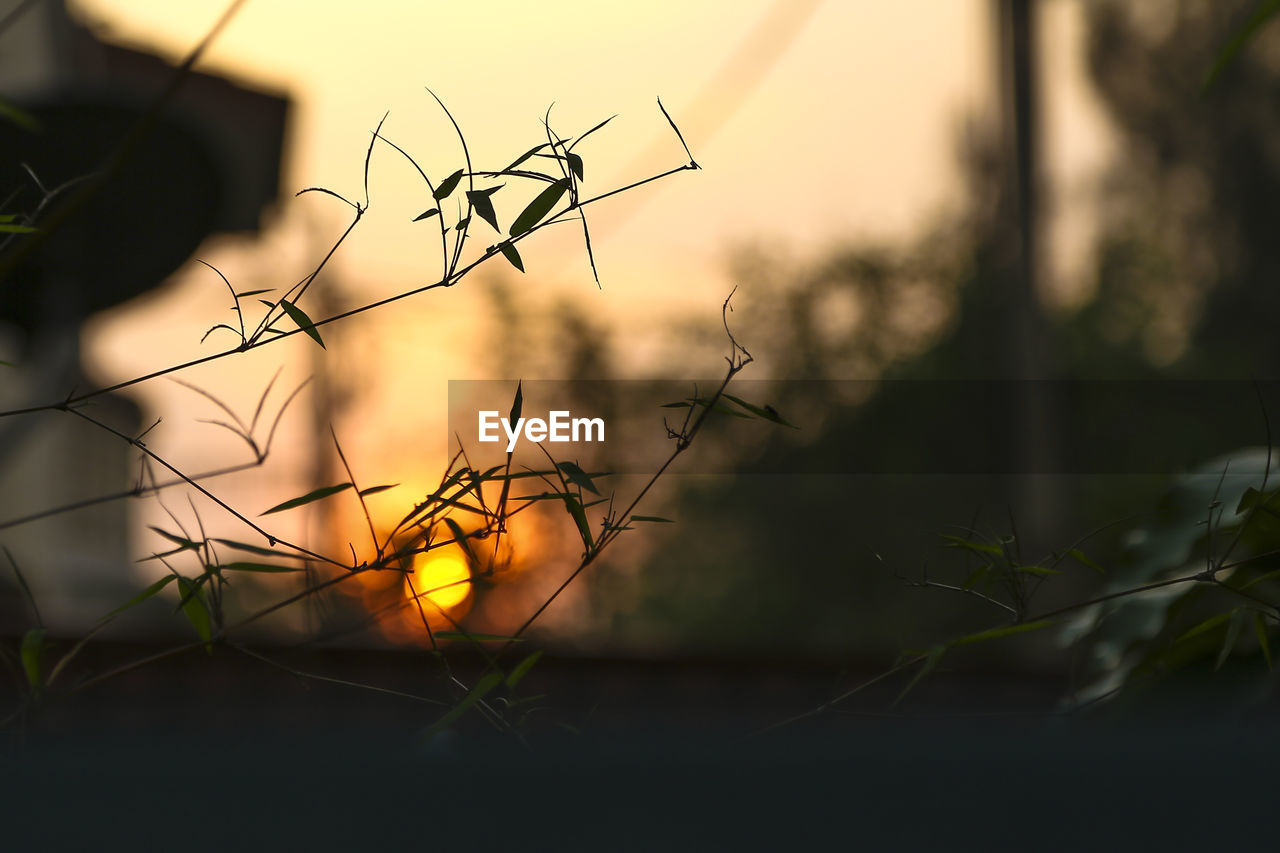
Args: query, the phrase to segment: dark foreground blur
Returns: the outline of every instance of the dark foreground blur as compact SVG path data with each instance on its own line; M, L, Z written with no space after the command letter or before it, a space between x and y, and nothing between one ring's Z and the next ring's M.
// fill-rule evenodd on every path
M869 675L822 666L545 658L529 676L529 692L546 694L522 738L495 732L472 713L446 734L426 743L419 735L444 709L407 699L296 677L231 650L219 649L211 658L198 651L136 670L53 705L3 742L7 849L341 849L388 849L394 844L547 850L888 849L1111 849L1128 840L1142 848L1209 849L1263 838L1280 738L1269 721L1275 701L1220 702L1236 683L1230 670L1219 673L1213 695L1190 686L1151 705L1066 717L1051 714L1058 684L1030 673L940 675L899 708L889 707L901 684L878 686L841 707L869 711L823 714L759 735L761 729L816 706ZM298 654L269 652L299 670L414 692L423 685L423 654L313 650ZM91 653L103 660L134 659L143 648L104 644ZM476 673L461 665L454 672L470 683Z

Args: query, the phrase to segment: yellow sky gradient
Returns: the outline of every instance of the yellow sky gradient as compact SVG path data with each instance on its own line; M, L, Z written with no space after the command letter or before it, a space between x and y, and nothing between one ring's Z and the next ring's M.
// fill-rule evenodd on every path
M955 135L967 120L988 114L992 104L991 4L985 0L877 2L601 2L354 3L250 0L212 46L199 67L294 99L280 204L259 241L215 239L200 253L241 287L288 286L343 226L347 210L320 196L289 199L298 188L319 185L358 198L368 134L388 110L385 134L413 153L436 179L462 165L455 138L424 86L441 94L467 135L474 163L498 169L541 138L540 118L554 101L553 124L571 135L616 112L619 118L580 149L586 161L585 192L597 193L679 164L685 157L654 102L661 95L703 169L625 194L590 211L603 291L595 289L576 228L541 234L521 244L528 275L500 270L530 307L565 294L642 343L661 318L680 312L718 323L719 304L732 287L727 260L735 245L754 243L801 259L843 242L906 239L946 207L959 205ZM251 407L267 377L283 364L286 382L299 382L324 359L331 370L376 354L387 367L359 413L339 425L369 482L404 480L406 464L427 479L441 460L447 379L490 376L473 347L482 301L466 282L453 291L425 295L336 331L325 354L301 337L186 377L242 408ZM226 320L226 291L207 271L192 265L165 288L96 320L86 335L87 360L110 382L215 350L198 339L212 323ZM363 301L424 284L438 277L438 260L412 216L426 208L426 190L399 156L385 147L375 152L369 184L374 207L332 266L352 299ZM78 0L72 9L104 37L179 61L217 19L227 4L210 0ZM1097 161L1096 133L1081 132L1078 116L1090 107L1073 67L1078 29L1074 3L1046 3L1046 61L1064 80L1046 102L1051 178ZM229 446L189 423L199 412L190 393L168 382L152 382L138 394L176 425L155 438L187 464ZM494 241L482 224L479 248ZM269 505L275 494L250 499Z

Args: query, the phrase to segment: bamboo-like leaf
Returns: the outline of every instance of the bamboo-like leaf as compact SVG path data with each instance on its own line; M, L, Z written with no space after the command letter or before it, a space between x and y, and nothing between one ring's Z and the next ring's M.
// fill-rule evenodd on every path
M1040 577L1046 577L1061 574L1061 570L1054 569L1035 565L1027 565L1014 567L1015 572L1034 575Z
M212 654L212 648L210 641L212 636L210 615L197 583L185 577L178 576L179 587L184 599L181 607L185 616L192 625L200 639L204 640L206 651Z
M216 565L208 565L207 568L211 570L223 569L228 570L261 573L289 573L303 571L300 567L240 561Z
M124 604L108 613L103 619L109 619L128 609L129 609L146 600L153 597L161 591L170 583L177 579L177 575L169 574L149 585L141 592Z
M583 175L584 165L581 156L573 153L568 153L566 157L571 173L576 176L579 181L583 181Z
M180 547L176 551L168 553L176 553L182 551L200 548L202 544L168 532L158 527L149 525L149 529L178 545Z
M455 231L460 232L466 229L469 225L471 219L470 215L460 220L455 224L454 229Z
M723 393L722 396L760 418L794 429L799 428L787 421L770 404L762 407L756 406L728 393Z
M518 380L517 387L509 414L509 425L514 432L521 417L523 401L522 386L522 380Z
M1057 624L1057 620L1046 619L1030 622L1020 623L972 633L950 643L950 646L955 647L977 643L1042 629Z
M28 684L34 691L39 692L43 689L43 673L42 662L46 636L46 629L42 627L28 629L24 634L21 642L20 653L21 661Z
M470 564L473 566L479 564L472 550L470 540L459 524L451 518L446 516L443 520L453 535L455 541L464 552Z
M265 288L261 289L257 289L236 293L234 294L237 299L241 298L245 298L271 292L275 289L273 288Z
M537 662L543 654L542 650L538 650L524 658L506 677L505 682L508 689L514 689L517 685L528 673Z
M519 215L512 224L509 233L511 237L517 237L529 231L549 214L569 187L568 179L560 179L543 190Z
M576 523L579 533L586 548L589 552L594 546L593 538L588 520L584 509L575 496L568 495L563 498L566 508Z
M501 683L504 677L501 671L494 670L482 677L460 702L450 710L425 731L421 737L422 741L429 741L436 735L459 719L468 710Z
M617 117L616 115L610 116L580 135L566 150L570 151L592 134L606 126L610 122Z
M432 216L441 214L439 208L431 208L415 217L413 220L415 222L422 221L431 217Z
M1237 608L1231 612L1229 621L1222 646L1219 651L1215 664L1215 671L1219 670L1236 646L1244 621L1244 610Z
M300 328L324 349L325 345L316 327L307 314L290 301L281 298L280 305L289 316Z
M523 638L495 634L444 630L435 632L434 636L438 639L457 641L498 642L523 642Z
M674 521L670 519L656 516L638 515L632 515L630 519L629 523L638 522L672 523L674 523Z
M542 143L530 149L502 170L502 172L507 172L516 168L542 150L547 147L548 143Z
M476 213L493 227L495 231L500 231L495 210L492 203L490 196L505 185L501 185L487 189L468 191L465 195Z
M398 484L380 485L360 490L358 493L361 497L365 497L392 489L400 485Z
M18 234L35 233L40 229L29 226L13 224L0 224L0 233L14 233Z
M1242 496L1235 510L1236 514L1240 514L1248 510L1262 498L1262 494L1257 488L1248 487Z
M515 246L509 241L503 241L498 244L498 249L507 260L517 269L523 273L525 270L522 259Z
M39 131L43 126L41 121L33 115L14 104L6 98L0 98L0 116L6 120L29 132Z
M1273 669L1273 663L1266 617L1260 612L1255 610L1253 613L1253 622L1256 636L1259 647L1263 654L1269 671Z
M291 509L332 496L352 487L352 483L346 482L317 489L302 496L286 501L271 508L260 514L263 515L271 514Z
M962 589L967 590L971 589L984 579L990 571L992 567L990 563L984 563L976 568L966 579L961 586Z
M566 476L568 481L597 495L601 494L594 485L590 477L574 462L559 462L557 466Z
M436 189L433 196L436 201L441 201L449 196L457 187L464 173L464 169L459 169L444 179Z
M1197 624L1180 635L1173 641L1176 643L1182 642L1214 629L1231 618L1232 614L1228 613L1221 613L1208 618Z
M1070 548L1066 553L1079 563L1095 571L1100 574L1106 574L1105 569L1095 561L1085 555L1083 552L1076 548Z
M1264 0L1258 3L1253 13L1243 26L1235 32L1217 56L1213 64L1202 82L1202 92L1207 91L1233 61L1237 55L1243 48L1269 20L1280 12L1280 0Z
M938 646L929 650L918 669L893 702L892 706L899 705L915 687L921 681L935 669L947 651L946 646Z
M1280 575L1280 569L1276 569L1264 573L1251 579L1237 588L1240 590L1246 590L1256 584L1272 580Z
M224 545L231 548L265 556L280 557L287 555L278 550L249 544L227 539L215 538L210 541Z
M950 542L944 547L952 547L959 548L981 554L987 554L999 556L1003 555L1002 549L996 546L983 543L974 542L958 536L950 535L945 535L942 537Z

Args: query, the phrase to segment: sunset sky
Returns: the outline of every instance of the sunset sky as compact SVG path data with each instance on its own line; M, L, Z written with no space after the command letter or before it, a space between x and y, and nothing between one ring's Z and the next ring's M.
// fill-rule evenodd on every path
M586 164L584 191L599 193L683 163L686 157L656 105L661 96L702 168L606 201L591 210L594 246L604 289L595 288L577 229L550 229L521 244L527 276L495 263L455 290L418 297L334 331L324 354L303 337L184 377L246 411L278 366L290 387L322 367L369 371L357 409L341 414L336 425L364 478L425 489L440 469L448 379L494 377L482 350L486 276L512 283L518 309L531 311L560 299L576 301L640 355L663 321L680 314L718 326L720 302L734 285L728 261L736 248L753 245L799 263L843 242L906 241L942 213L961 204L956 141L966 124L991 119L995 105L992 4L986 0L874 2L526 3L350 3L250 0L221 33L197 68L290 97L293 105L280 198L258 239L215 237L199 254L242 287L288 287L345 227L349 209L320 195L290 198L301 187L323 186L353 198L361 196L361 172L370 131L388 111L384 134L411 153L437 180L462 164L453 130L423 87L436 90L462 125L478 168L500 168L542 138L541 119L553 102L552 123L561 134L576 134L615 113L619 117L580 149ZM206 269L191 263L168 286L96 318L85 335L86 360L99 382L111 382L216 350L198 339L211 324L227 319L225 289ZM426 208L427 191L402 157L384 146L375 151L370 175L371 211L330 269L352 305L431 282L439 261L412 217ZM1080 71L1078 7L1060 0L1044 4L1045 178L1064 200L1085 187L1106 153L1105 137ZM72 12L104 39L180 61L227 7L211 0L77 0ZM191 421L212 415L189 390L161 380L136 393L168 425L153 440L193 469L235 446ZM270 480L285 493L305 484L305 444L282 441L281 462L296 473ZM1087 239L1087 225L1066 204L1050 225L1059 243ZM1071 267L1053 258L1049 287L1069 293ZM265 506L278 497L257 494L262 479L228 487ZM643 376L645 361L638 355L621 369ZM715 373L719 364L689 365L691 376ZM734 301L749 312L753 294L741 291ZM477 248L496 240L482 224ZM305 427L310 416L300 408L294 429ZM504 224L518 212L499 209Z

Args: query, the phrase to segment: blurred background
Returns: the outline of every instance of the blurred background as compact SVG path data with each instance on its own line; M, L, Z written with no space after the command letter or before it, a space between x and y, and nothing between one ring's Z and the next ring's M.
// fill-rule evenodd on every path
M1161 495L1220 473L1222 453L1268 444L1265 403L1280 372L1274 227L1280 166L1273 98L1280 70L1280 27L1264 27L1209 81L1228 44L1249 24L1253 3L976 0L892 3L780 2L478 4L332 3L249 0L216 33L135 174L97 217L114 235L79 234L58 253L5 294L6 409L46 402L76 387L105 387L230 346L234 318L221 272L237 291L288 287L307 275L350 224L351 208L309 186L363 200L370 208L300 306L320 318L430 283L439 277L439 244L415 217L434 202L411 163L389 146L369 144L375 125L437 181L463 164L456 135L428 85L454 115L477 167L499 169L545 138L543 119L567 136L617 116L583 144L584 192L597 195L687 162L656 100L660 96L700 167L615 196L590 210L596 282L578 229L549 229L522 243L523 275L496 257L451 290L424 293L326 328L324 350L304 336L141 384L106 398L103 413L184 472L247 468L207 481L219 498L251 515L343 477L330 425L361 484L399 484L370 500L372 525L384 530L438 483L447 461L449 380L714 380L725 368L721 305L732 290L732 333L755 357L746 375L799 432L756 420L748 431L714 423L692 451L717 458L717 475L675 471L641 509L677 522L633 532L549 608L533 635L564 661L658 662L717 672L770 671L775 712L821 700L844 678L885 668L900 653L999 622L983 600L926 587L930 579L957 585L975 565L948 535L987 545L1015 536L1018 563L1065 570L1035 591L1040 612L1185 565L1189 550L1152 564L1134 543L1169 520ZM46 0L1 6L0 93L40 124L6 126L5 187L31 194L35 178L9 163L14 150L49 188L70 181L104 155L226 9L221 2ZM127 488L140 476L137 458L57 412L7 420L1 538L26 573L50 627L72 636L164 573L146 558L171 546L152 527L249 540L244 528L200 495L124 500L27 522L28 514ZM510 536L507 573L438 602L470 630L501 634L515 629L576 566L581 544L564 513L529 514ZM419 649L426 635L396 578L372 583L261 625L261 642L355 649ZM938 701L969 701L986 690L1052 709L1078 669L1102 667L1048 633L976 650ZM273 532L331 554L359 553L367 524L356 503L334 500L273 518ZM262 466L233 434L202 421L251 416L277 371L263 410L268 424L300 383ZM173 600L149 602L107 635L142 644L183 630ZM288 584L246 579L236 594L245 611L288 593ZM103 150L56 161L40 133L57 130ZM5 590L5 633L19 635L30 617L16 583ZM1081 403L1063 381L1128 382ZM1092 429L1107 437L1106 464L1078 464ZM922 446L950 448L936 469L916 463ZM1052 560L1074 546L1087 556L1067 570ZM630 474L611 484L623 495L644 483ZM1151 452L1126 467L1124 441ZM184 247L131 269L156 246ZM475 251L495 240L481 223ZM1244 650L1257 670L1262 641ZM1194 527L1202 505L1176 518Z

